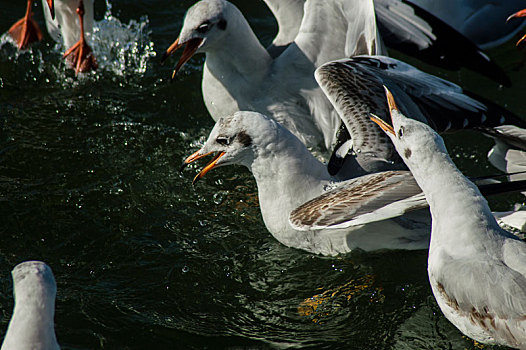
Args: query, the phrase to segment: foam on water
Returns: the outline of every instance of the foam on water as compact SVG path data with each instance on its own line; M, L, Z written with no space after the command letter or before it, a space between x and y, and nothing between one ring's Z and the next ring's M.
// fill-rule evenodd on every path
M101 74L108 74L125 78L142 77L146 72L149 66L150 58L155 57L154 44L149 37L152 32L148 29L149 21L146 15L137 20L131 20L127 25L111 14L111 4L107 2L107 10L102 20L95 22L93 32L89 39L89 43L93 50L99 67L97 71L85 74L81 74L76 79L72 70L62 57L66 49L61 43L51 44L45 40L41 43L32 44L27 50L21 51L16 50L16 44L7 32L3 33L0 37L0 62L5 61L13 62L16 66L24 66L23 70L17 72L17 81L21 77L28 81L38 81L42 78L51 83L70 87L86 80L99 80Z

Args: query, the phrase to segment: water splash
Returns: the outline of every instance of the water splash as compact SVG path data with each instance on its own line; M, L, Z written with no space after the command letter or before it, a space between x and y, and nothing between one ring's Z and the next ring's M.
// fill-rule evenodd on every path
M28 82L57 84L66 87L81 84L85 81L99 80L101 75L108 73L116 77L122 77L128 79L136 77L142 77L148 69L150 58L155 57L154 45L150 38L149 21L146 15L137 20L132 20L126 25L111 14L111 4L107 1L107 10L102 20L95 22L93 32L88 39L96 57L99 67L95 73L82 74L76 79L71 69L62 57L66 49L61 43L54 44L49 42L35 43L26 50L18 51L15 42L7 32L3 33L0 37L0 62L10 62L16 65L12 73L12 80Z
M146 71L151 57L155 57L154 43L148 39L151 32L148 28L149 22L147 16L141 17L139 21L134 20L130 20L129 24L124 24L117 18L111 14L112 5L107 1L107 10L105 16L101 21L95 22L93 33L91 37L92 46L99 64L99 69L105 71L109 71L118 76L143 75Z

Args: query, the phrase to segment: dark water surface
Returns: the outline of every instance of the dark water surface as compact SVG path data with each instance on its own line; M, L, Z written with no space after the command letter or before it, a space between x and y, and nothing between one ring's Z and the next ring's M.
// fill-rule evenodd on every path
M76 79L62 61L59 49L46 34L44 41L19 54L3 35L0 40L0 334L5 332L13 305L10 269L22 260L39 259L48 262L56 275L58 290L55 321L58 340L64 349L260 349L294 347L321 349L478 349L477 345L460 334L441 314L428 287L425 251L364 254L357 253L334 258L324 258L280 245L267 231L260 216L255 181L244 167L226 167L211 173L195 187L190 184L196 168L180 174L178 170L183 158L196 150L214 124L203 104L200 88L202 55L192 59L171 85L169 81L172 63L161 67L159 57L177 36L185 11L194 1L111 0L111 17L103 0L96 0L96 18L100 21L96 53L101 66L99 72ZM468 72L446 72L414 63L496 101L521 115L526 116L526 70L513 70L525 54L510 44L488 52L510 75L515 85L510 89L500 89L496 83ZM447 143L454 159L470 175L496 173L484 158L492 142L472 132L448 136ZM236 2L265 44L270 42L276 27L263 2ZM25 11L25 1L1 1L0 6L0 33L4 33ZM510 209L521 197L507 196L492 200L493 209ZM40 3L35 16L44 29ZM112 37L103 33L109 26Z

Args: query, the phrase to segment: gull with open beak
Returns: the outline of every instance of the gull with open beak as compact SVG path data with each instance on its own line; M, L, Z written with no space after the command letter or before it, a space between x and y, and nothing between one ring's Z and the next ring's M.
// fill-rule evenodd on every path
M427 211L417 211L391 220L387 219L402 215L406 207L413 209L428 206L420 190L409 171L387 171L366 175L345 181L337 181L328 174L326 166L314 157L298 138L272 119L256 112L241 111L218 120L203 147L185 160L185 165L209 155L216 155L194 179L194 183L214 168L234 164L243 165L251 171L257 182L259 203L264 223L271 234L279 241L287 246L325 255L334 255L351 251L357 247L364 250L391 249L424 249L428 247L429 231L429 215ZM306 228L299 227L289 218L292 212L301 205L313 199L320 198L319 205L308 208L298 215L311 225ZM336 196L322 197L336 189L340 189ZM334 225L319 228L330 220ZM355 220L348 226L349 215ZM337 208L332 211L323 211L329 207Z
M18 50L23 50L27 48L29 44L38 41L42 40L42 33L38 25L32 18L32 7L34 0L27 0L27 7L25 16L14 24L8 31L10 35L17 44ZM51 16L55 16L54 8L54 4L53 0L43 0L49 8Z
M371 117L388 135L424 193L429 204L432 218L432 227L428 261L428 274L433 293L444 315L464 334L482 343L503 345L522 349L526 348L526 243L500 227L491 212L486 201L476 186L459 171L449 156L442 138L429 126L403 115L398 109L391 93L386 89L392 125L376 117Z
M330 60L358 54L373 54L382 52L375 21L373 0L309 0L305 5L305 15L293 43L283 50L279 56L272 57L256 36L240 10L233 4L225 0L201 0L188 9L178 38L164 53L162 63L177 50L184 47L183 53L175 66L172 78L195 53L206 53L202 83L203 97L207 108L214 120L241 110L253 110L269 116L287 128L309 147L324 147L330 150L340 123L338 116L314 79L314 71L317 66Z

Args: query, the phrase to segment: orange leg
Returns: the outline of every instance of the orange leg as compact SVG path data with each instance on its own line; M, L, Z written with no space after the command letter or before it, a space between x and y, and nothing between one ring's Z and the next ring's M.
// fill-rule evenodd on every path
M84 9L83 0L79 0L79 5L77 9L77 14L79 15L80 31L80 39L78 42L65 52L63 57L67 59L71 67L75 69L75 73L77 76L79 72L85 73L98 68L95 57L85 39L84 28Z
M27 5L26 13L24 17L15 23L8 31L10 35L17 43L18 49L21 50L26 49L30 43L42 40L42 33L39 28L36 22L32 18L32 6L33 0L28 0Z

